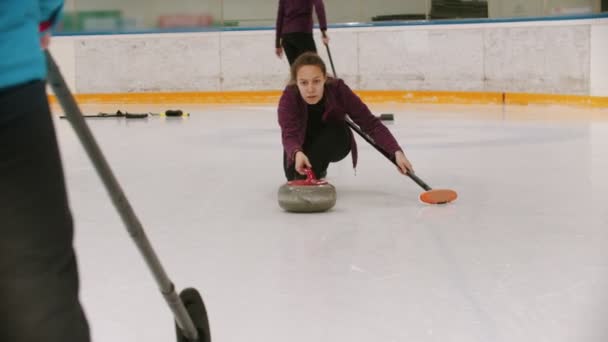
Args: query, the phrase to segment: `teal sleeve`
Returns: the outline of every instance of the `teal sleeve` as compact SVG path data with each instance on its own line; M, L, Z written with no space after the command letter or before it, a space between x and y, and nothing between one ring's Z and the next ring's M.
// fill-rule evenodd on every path
M63 0L39 0L40 12L40 25L41 31L47 31L47 30L55 27L59 21L61 14L64 2Z

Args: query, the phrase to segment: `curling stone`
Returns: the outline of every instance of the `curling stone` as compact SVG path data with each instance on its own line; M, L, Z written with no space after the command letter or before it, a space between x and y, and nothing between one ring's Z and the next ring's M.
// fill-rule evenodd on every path
M314 172L310 169L306 169L307 178L303 180L296 180L290 181L280 187L278 191L278 202L280 207L289 212L320 212L329 210L336 204L336 194L335 187L326 181L316 179Z

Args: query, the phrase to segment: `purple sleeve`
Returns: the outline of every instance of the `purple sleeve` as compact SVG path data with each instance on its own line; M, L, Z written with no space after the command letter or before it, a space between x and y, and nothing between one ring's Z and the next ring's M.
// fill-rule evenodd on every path
M325 10L323 0L314 0L314 3L315 11L317 15L319 26L322 32L327 30L327 23Z
M396 152L402 150L395 138L384 124L377 117L373 115L369 109L355 93L341 80L337 80L338 84L338 91L344 103L346 112L355 123L367 134L384 150L392 155Z
M284 1L286 0L279 0L278 12L277 15L276 26L275 47L277 48L281 47L280 40L281 39L284 15L285 8Z
M300 136L303 130L301 120L301 116L297 107L297 103L295 100L296 93L287 87L284 91L280 99L278 109L278 121L281 128L281 137L284 150L287 155L289 165L293 162L294 154L301 149L300 142Z

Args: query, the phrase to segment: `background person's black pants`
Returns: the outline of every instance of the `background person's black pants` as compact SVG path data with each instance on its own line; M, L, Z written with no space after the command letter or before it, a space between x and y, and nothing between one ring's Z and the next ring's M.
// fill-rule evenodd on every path
M308 51L317 52L316 47L312 33L304 33L296 32L294 33L289 33L282 35L281 43L290 65L292 65L297 58L303 53Z
M63 173L53 125L49 110L44 83L39 81L0 91L0 341L13 342L37 341L54 342L78 342L89 341L89 330L78 296L79 283L75 256L73 248L73 225L68 205Z
M330 162L336 162L345 158L351 150L352 133L346 123L341 123L330 123L325 125L315 137L304 143L303 152L308 158L312 166L314 172L317 178L322 178L326 171ZM284 151L284 167L285 175L288 181L296 179L305 179L306 175L301 175L296 171L293 163L288 166L286 160L286 156Z

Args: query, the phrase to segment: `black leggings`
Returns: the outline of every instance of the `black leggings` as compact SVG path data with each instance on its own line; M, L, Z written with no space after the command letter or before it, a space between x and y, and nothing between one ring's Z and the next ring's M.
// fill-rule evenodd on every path
M282 36L282 45L290 65L303 53L309 51L316 52L316 46L313 37L313 33L304 33L297 32L293 33L287 33Z
M336 162L342 160L347 156L351 149L352 135L351 131L345 123L330 123L325 125L317 135L304 143L303 152L308 158L312 166L313 171L318 178L322 178L325 174L330 162ZM284 169L285 175L288 181L296 179L303 179L307 177L299 174L295 169L294 163L287 165L287 157L284 151Z
M82 342L89 341L89 328L78 298L79 283L76 260L73 248L73 231L72 218L69 210L62 168L53 125L46 96L45 85L41 80L0 92L0 341L24 342L43 341L61 342L70 341Z

